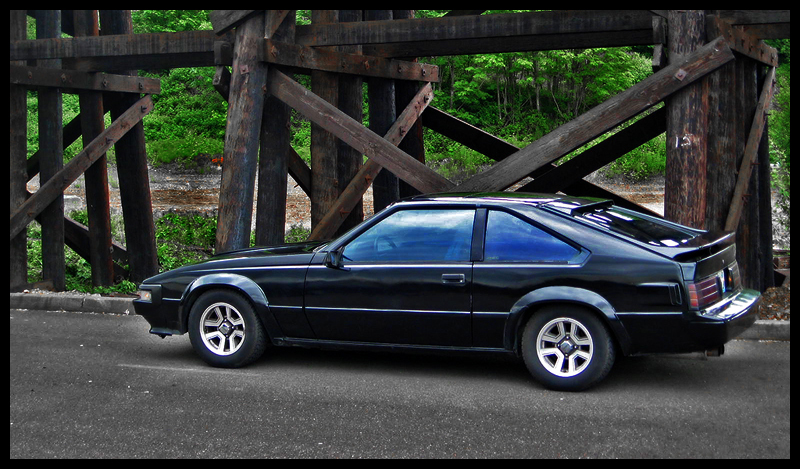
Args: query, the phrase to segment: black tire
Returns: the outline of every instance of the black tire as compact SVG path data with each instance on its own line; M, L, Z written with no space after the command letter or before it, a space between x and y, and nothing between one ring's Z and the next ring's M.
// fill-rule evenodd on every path
M590 388L604 379L612 367L615 359L615 349L612 337L601 319L591 312L573 305L553 305L536 312L529 320L525 327L522 338L522 353L525 364L534 378L548 388L563 391L580 391Z
M266 349L268 340L264 329L251 304L245 297L231 290L211 290L202 294L193 305L189 316L188 325L190 340L195 352L207 363L216 367L235 368L247 365L258 359Z

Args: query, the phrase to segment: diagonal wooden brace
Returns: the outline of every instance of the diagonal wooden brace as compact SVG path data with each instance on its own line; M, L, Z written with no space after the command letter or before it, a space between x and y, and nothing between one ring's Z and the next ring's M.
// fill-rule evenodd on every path
M279 71L271 67L268 81L269 91L276 97L302 114L307 118L335 135L344 142L378 163L423 193L448 191L455 185L425 165L387 141L290 78Z
M137 123L154 108L151 96L146 95L117 119L104 131L85 147L83 151L70 160L63 168L44 184L14 212L10 216L10 238L12 239L19 233L48 205L82 174L102 155Z
M756 160L759 146L763 133L769 106L771 102L775 84L775 67L772 67L767 74L759 100L756 107L755 114L748 137L743 158L739 170L729 212L726 221L724 229L729 232L737 229L742 212L744 201L751 177L752 167Z
M670 95L734 59L733 55L724 38L718 38L688 56L682 61L665 68L632 87L558 128L483 172L460 184L456 190L466 192L503 190L539 168L558 159L614 127L658 103Z
M317 224L308 239L312 240L329 239L341 225L347 215L353 208L369 187L377 174L384 168L374 160L369 158L341 194L326 214ZM407 130L413 125L432 100L433 92L430 84L426 84L412 100L390 128L384 138L393 145L397 146L407 134Z

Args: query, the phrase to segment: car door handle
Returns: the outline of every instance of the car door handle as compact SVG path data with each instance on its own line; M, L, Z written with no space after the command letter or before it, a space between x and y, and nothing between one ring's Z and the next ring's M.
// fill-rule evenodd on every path
M442 274L442 284L449 284L464 285L466 282L466 278L464 274Z

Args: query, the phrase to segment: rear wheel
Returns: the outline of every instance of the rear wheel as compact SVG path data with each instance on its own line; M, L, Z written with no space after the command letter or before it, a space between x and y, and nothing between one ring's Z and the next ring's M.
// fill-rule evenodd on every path
M578 391L586 389L600 382L609 373L615 358L615 351L612 338L602 321L592 313L582 308L570 305L548 306L532 316L525 328L522 339L522 354L527 367L532 376L548 388L566 391Z
M267 345L267 339L263 327L252 306L245 298L236 292L225 290L211 290L201 295L192 307L189 318L189 334L192 345L198 355L205 361L213 366L233 368L244 366L258 359L263 353Z

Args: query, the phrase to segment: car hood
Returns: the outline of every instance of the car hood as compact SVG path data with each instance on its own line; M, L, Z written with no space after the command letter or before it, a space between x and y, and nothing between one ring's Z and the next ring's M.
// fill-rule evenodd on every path
M296 243L284 245L264 247L259 247L230 251L218 254L207 260L212 261L228 259L239 259L256 257L260 258L274 256L283 256L295 254L310 254L318 247L324 244L324 242L315 241L311 242Z
M305 242L278 246L251 248L221 253L201 262L180 267L157 275L145 280L143 284L158 284L166 281L200 275L208 271L231 271L242 268L247 268L286 265L305 265L309 264L314 255L315 249L324 244L323 242Z

